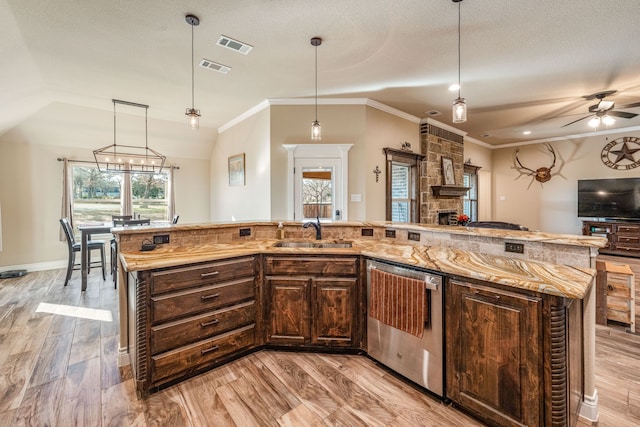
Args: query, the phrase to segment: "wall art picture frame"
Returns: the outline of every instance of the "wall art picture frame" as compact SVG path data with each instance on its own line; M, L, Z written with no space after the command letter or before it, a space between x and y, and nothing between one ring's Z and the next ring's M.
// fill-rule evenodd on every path
M456 185L452 158L448 157L442 156L441 160L442 162L442 179L443 185L450 186L454 186Z
M245 186L245 153L244 153L228 157L228 164L229 186Z

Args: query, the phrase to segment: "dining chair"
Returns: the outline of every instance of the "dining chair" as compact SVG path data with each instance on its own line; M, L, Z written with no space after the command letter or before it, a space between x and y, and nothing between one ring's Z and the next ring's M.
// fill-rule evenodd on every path
M71 225L66 217L60 219L60 223L64 231L68 247L68 265L64 285L66 287L71 277L72 271L77 270L81 263L75 263L75 255L77 252L81 252L81 243L76 242ZM101 261L99 261L101 265L103 280L106 280L105 271L105 262L104 245L105 241L101 240L88 240L87 249L89 252L89 259L90 261L88 266L89 270L92 264L98 263L98 261L91 262L91 251L96 250L100 250Z
M137 226L150 225L150 219L140 219L136 220L132 219L130 215L129 218L116 218L116 216L113 216L113 223L114 227L120 227ZM118 252L117 243L114 237L110 243L111 272L114 284L114 288L118 287L117 286L117 258Z

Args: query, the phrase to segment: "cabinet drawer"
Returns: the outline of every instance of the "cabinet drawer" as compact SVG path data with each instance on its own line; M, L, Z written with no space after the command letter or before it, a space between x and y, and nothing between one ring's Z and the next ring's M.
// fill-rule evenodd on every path
M235 328L255 322L255 301L251 301L236 305L204 314L183 319L173 322L151 327L151 354L156 354L216 335Z
M312 275L347 275L352 276L357 274L357 258L351 257L324 257L320 258L308 257L265 257L265 273L270 275L281 274L293 275L297 274Z
M209 263L191 267L171 269L151 273L151 293L154 295L175 290L183 289L189 287L206 283L218 283L224 281L255 275L255 269L256 261L255 257L247 257L238 259Z
M152 323L157 323L230 305L236 303L253 299L255 298L255 294L254 277L242 279L218 285L210 285L164 295L151 297L151 319Z
M618 234L616 237L616 242L619 244L636 244L640 245L640 235L622 235Z
M618 224L616 227L616 232L619 233L640 233L640 225L622 225Z
M174 378L195 372L206 365L242 349L252 346L255 342L255 325L252 324L203 341L179 348L175 350L151 357L151 380L154 384L160 381L165 382Z
M630 254L640 254L640 245L628 244L620 243L616 243L612 245L613 247L612 249L618 252L622 252Z

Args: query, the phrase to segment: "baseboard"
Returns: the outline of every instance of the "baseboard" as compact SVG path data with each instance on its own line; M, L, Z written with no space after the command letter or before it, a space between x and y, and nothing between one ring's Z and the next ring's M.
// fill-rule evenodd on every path
M579 415L581 421L586 422L593 424L597 423L599 417L598 408L598 392L594 388L594 392L593 396L584 395L584 397L580 408Z
M27 264L7 266L0 267L0 272L4 271L15 270L40 271L58 269L67 267L67 260L61 260L59 261L55 261L39 263Z

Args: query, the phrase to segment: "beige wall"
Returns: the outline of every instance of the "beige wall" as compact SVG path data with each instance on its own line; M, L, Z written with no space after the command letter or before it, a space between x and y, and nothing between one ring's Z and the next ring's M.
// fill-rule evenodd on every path
M359 179L365 182L366 204L366 210L362 217L352 218L356 220L386 220L386 159L383 149L387 147L401 149L402 143L407 142L411 144L411 148L415 153L420 153L419 123L404 119L374 108L368 107L366 111L366 154L358 163L360 174ZM377 182L373 170L377 167L382 171Z
M31 270L66 266L67 254L66 243L59 241L62 183L62 162L56 161L58 157L80 160L93 160L92 150L113 143L112 115L107 112L104 127L100 121L87 121L81 126L64 128L55 123L50 133L46 131L48 120L41 114L37 114L10 131L0 136L0 194L2 237L2 250L0 254L0 270L19 267ZM186 158L187 152L184 157L169 156L166 163L180 166L175 176L176 194L176 210L180 217L180 222L205 222L209 220L209 159ZM92 137L88 139L86 131L90 128ZM178 145L181 141L176 137L173 145ZM89 116L96 111L91 109Z
M287 217L287 199L293 195L286 194L287 172L287 153L282 144L305 144L318 143L310 139L311 124L314 118L315 106L287 105L287 106L271 106L271 151L272 179L271 184L272 204L271 211L273 220ZM322 126L322 139L319 143L324 144L354 144L349 153L349 194L356 192L364 193L366 188L359 178L365 142L365 105L345 105L341 106L321 105L318 108L318 119ZM365 215L365 198L363 193L363 203L349 202L348 209L349 219L355 219Z
M464 162L469 161L473 165L482 167L478 172L478 220L481 221L493 220L492 209L492 149L469 140L465 139L464 146Z
M514 147L493 150L493 198L492 203L495 220L514 222L522 224L533 230L562 233L581 234L581 221L577 216L577 180L582 179L607 178L623 178L640 176L640 169L624 170L614 170L604 165L600 159L601 150L607 142L622 136L640 137L640 131L606 135L590 136L554 142L550 142L558 156L551 181L541 184L529 176L520 176L513 168L513 159ZM520 146L519 158L524 165L532 169L551 166L552 157L542 144Z
M219 134L210 158L211 180L211 221L227 221L266 220L270 219L271 193L271 156L269 150L269 140L270 118L269 109L267 108ZM228 157L245 153L245 186L230 186L228 176Z

